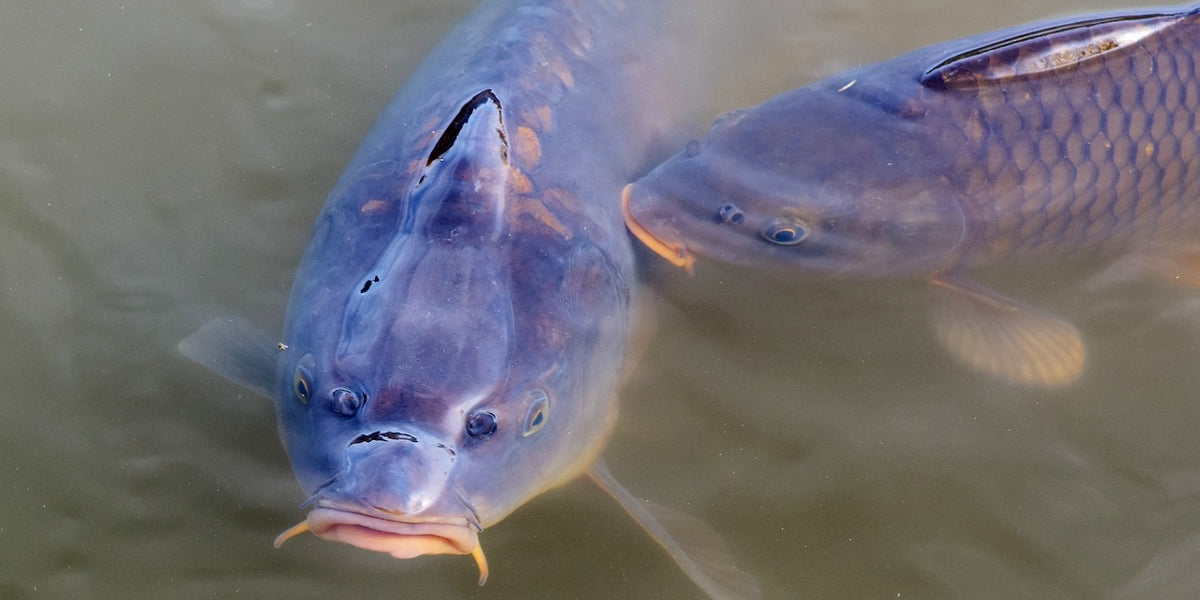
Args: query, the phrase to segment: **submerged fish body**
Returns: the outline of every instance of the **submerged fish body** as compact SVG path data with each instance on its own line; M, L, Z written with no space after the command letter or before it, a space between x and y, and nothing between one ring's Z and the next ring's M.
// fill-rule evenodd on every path
M689 267L697 254L752 267L804 270L848 277L925 277L935 284L939 299L935 325L940 339L955 356L990 374L1037 386L1072 382L1082 372L1086 354L1079 334L1069 323L964 280L962 273L971 267L1013 259L1104 252L1160 252L1195 239L1200 230L1200 136L1196 118L1200 97L1200 8L1101 14L1018 27L928 47L882 63L856 69L717 119L709 134L625 190L626 224L642 241L679 266Z
M616 3L509 2L486 3L449 35L380 118L328 198L297 274L283 335L284 350L275 391L281 434L311 509L308 528L318 535L405 557L431 553L474 553L479 533L540 492L579 475L594 460L614 421L617 379L623 366L633 277L631 252L615 202L623 174L633 173L662 127L634 98L597 103L605 88L639 86L654 66L633 51L651 8L625 8ZM576 159L579 145L589 147L589 160Z
M185 354L275 398L281 436L307 500L308 519L280 535L275 545L303 532L404 558L430 554L471 554L488 577L478 534L536 495L586 473L628 509L706 592L718 598L755 597L756 584L724 561L728 555L705 548L706 562L693 560L651 513L610 477L597 457L613 426L634 294L633 248L623 225L618 197L623 183L665 156L686 116L652 109L680 93L661 28L663 6L656 2L497 0L483 3L434 50L376 123L325 202L296 276L281 340L270 344L244 341L238 322L214 322L180 344Z

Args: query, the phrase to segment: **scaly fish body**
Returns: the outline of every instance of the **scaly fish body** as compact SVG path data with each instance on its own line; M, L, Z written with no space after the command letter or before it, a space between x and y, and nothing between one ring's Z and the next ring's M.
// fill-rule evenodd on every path
M985 371L1027 383L1055 385L1076 379L1085 363L1082 343L1071 325L960 279L966 268L1011 259L1153 249L1194 239L1200 228L1200 142L1196 114L1200 101L1200 19L1197 9L1114 13L1034 24L936 45L878 64L859 68L719 118L706 138L663 164L626 191L627 223L642 240L682 267L699 254L754 267L795 268L855 277L925 277L936 283L951 305L938 316L938 333L954 354ZM1030 334L1042 341L1019 341Z

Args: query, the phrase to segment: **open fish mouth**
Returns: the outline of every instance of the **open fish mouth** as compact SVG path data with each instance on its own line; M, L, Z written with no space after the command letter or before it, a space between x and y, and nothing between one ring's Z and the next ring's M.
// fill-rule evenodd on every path
M626 226L633 235L648 248L675 266L685 269L688 273L692 274L695 257L682 242L665 240L653 234L634 218L630 208L629 201L632 189L635 184L627 184L622 192L621 205L624 219Z
M476 561L480 574L479 585L484 585L488 576L488 566L478 538L478 531L467 518L452 519L447 521L404 521L378 517L332 507L318 507L309 512L306 519L277 536L274 542L276 549L288 540L307 531L323 539L347 544L368 550L389 554L402 560L424 555L443 554L470 554Z

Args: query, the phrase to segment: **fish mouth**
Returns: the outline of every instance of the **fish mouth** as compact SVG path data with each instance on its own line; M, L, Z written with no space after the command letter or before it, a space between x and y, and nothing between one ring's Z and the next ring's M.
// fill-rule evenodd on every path
M305 520L283 532L273 541L276 549L288 540L307 531L325 540L344 543L367 550L385 553L400 559L407 559L425 555L444 554L470 554L475 560L480 572L479 585L484 585L488 576L488 566L478 538L478 528L466 517L437 520L405 521L375 516L328 506L319 506L309 512Z
M682 242L666 240L656 236L635 219L631 211L629 201L634 184L626 184L622 192L621 203L623 217L627 228L634 236L648 248L675 266L685 269L689 274L693 274L693 266L695 257Z

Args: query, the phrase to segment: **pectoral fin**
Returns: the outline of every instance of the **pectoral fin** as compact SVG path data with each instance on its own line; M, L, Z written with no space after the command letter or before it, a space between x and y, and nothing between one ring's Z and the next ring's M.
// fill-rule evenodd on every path
M1156 253L1146 253L1134 255L1128 258L1134 265L1152 273L1174 284L1190 288L1200 288L1200 244L1187 244Z
M185 356L211 369L226 378L270 399L274 380L279 350L279 343L242 318L218 318L210 321L179 343L177 347Z
M978 286L944 278L930 279L936 295L934 323L937 336L944 346L957 358L978 370L1020 384L1047 387L1066 385L1076 380L1081 374L1086 361L1085 346L1077 329L1065 320Z
M636 498L613 478L602 461L598 460L588 470L588 477L610 496L660 545L692 580L714 600L745 600L762 598L762 592L754 577L738 569L718 535L698 519Z

